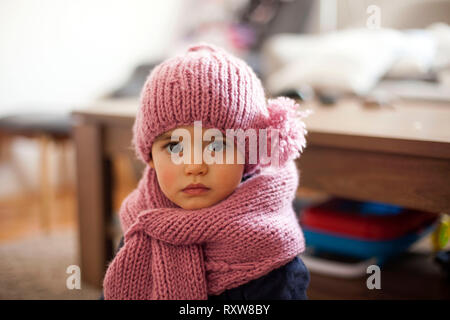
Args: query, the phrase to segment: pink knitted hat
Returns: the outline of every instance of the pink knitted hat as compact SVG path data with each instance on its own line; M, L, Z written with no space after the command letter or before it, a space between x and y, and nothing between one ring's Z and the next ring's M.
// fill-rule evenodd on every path
M163 62L154 68L148 77L141 93L140 104L133 128L133 144L139 159L147 164L151 158L151 149L155 138L165 132L184 125L191 125L196 121L201 121L204 128L217 128L225 135L227 129L255 129L258 133L260 129L279 129L279 164L283 164L288 160L298 157L306 144L305 139L306 130L301 118L308 114L296 110L298 106L294 100L283 97L267 100L260 80L244 61L228 53L223 49L207 43L201 43L190 47L185 52ZM248 145L246 145L246 161L244 174L251 174L261 165L259 159L256 164L248 163ZM270 136L268 136L268 146L270 146Z

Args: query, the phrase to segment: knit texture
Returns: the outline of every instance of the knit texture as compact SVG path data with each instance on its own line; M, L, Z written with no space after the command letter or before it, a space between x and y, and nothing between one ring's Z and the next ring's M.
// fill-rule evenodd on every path
M302 118L307 116L308 112L298 110L298 106L293 99L282 97L267 100L260 80L245 62L219 47L205 43L189 47L187 51L163 62L154 68L147 79L140 96L140 105L133 128L133 142L137 157L145 163L149 163L152 144L157 136L179 126L191 125L196 121L201 121L203 128L218 128L225 137L227 129L236 130L254 129L259 136L259 129L279 129L278 162L281 166L288 160L297 158L306 144L305 138L306 130ZM249 175L264 165L258 155L256 163L249 161L250 147L247 140L243 146L234 138L236 144L245 156L244 174ZM273 157L270 151L270 133L268 133L268 156Z
M277 170L266 168L240 184L230 196L212 207L195 210L185 210L178 207L165 197L158 185L155 170L148 166L138 186L124 201L120 210L120 219L125 232L124 245L109 266L103 283L104 287L105 299L185 299L202 300L260 277L287 263L304 250L304 238L292 206L292 202L298 185L299 177L294 161L290 161L284 166Z

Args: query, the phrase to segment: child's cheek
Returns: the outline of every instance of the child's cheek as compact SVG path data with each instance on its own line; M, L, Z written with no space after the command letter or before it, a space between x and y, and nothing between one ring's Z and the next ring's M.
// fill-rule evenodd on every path
M226 182L230 177L229 178L229 173L225 170L217 170L216 174L217 178L216 181L220 181L226 183Z
M240 166L234 165L226 165L220 169L216 171L217 179L217 181L220 181L220 184L227 188L235 187L236 181L240 181L242 177L241 169Z
M177 175L175 169L174 171L172 167L165 166L167 167L162 168L161 177L161 178L163 182L166 186L171 186L175 185Z

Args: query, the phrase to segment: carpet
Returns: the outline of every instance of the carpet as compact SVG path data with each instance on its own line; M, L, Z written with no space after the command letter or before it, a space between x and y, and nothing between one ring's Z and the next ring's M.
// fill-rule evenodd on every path
M102 291L81 281L81 289L68 289L66 283L71 274L65 272L70 265L79 265L78 252L78 241L77 234L72 230L54 232L49 235L40 235L32 236L16 241L0 243L0 300L24 299L33 300L49 300L53 299L62 300L85 300L98 299Z

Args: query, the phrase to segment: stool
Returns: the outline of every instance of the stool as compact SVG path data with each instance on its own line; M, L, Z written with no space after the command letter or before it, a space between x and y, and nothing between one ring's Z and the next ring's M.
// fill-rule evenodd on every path
M20 136L37 140L39 144L40 156L40 221L44 231L48 234L50 229L49 222L50 206L52 195L49 176L49 145L53 144L58 148L62 147L64 156L67 142L71 140L72 121L69 113L60 114L54 113L27 113L25 114L9 115L0 118L0 156L11 161L10 149L9 147L13 138ZM25 180L16 166L16 172L22 185L26 187ZM17 165L12 160L12 166ZM64 169L67 164L63 161ZM62 171L66 175L66 170Z

